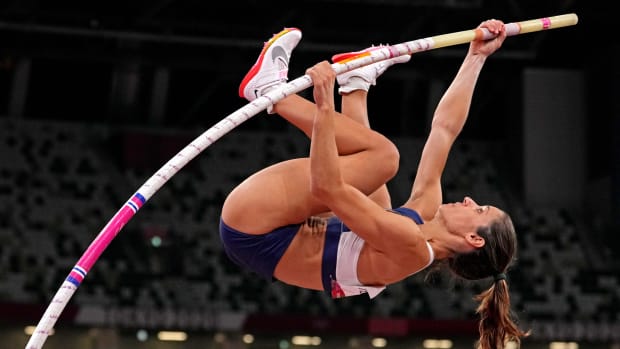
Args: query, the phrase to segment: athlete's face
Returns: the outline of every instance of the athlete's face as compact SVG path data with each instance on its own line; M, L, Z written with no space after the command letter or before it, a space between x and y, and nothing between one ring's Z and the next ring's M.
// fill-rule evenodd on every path
M487 226L494 220L500 218L503 212L494 206L484 205L479 205L471 197L465 197L462 202L450 203L441 205L438 211L438 215L442 217L450 233L461 235L471 233L475 233L478 227L483 226Z

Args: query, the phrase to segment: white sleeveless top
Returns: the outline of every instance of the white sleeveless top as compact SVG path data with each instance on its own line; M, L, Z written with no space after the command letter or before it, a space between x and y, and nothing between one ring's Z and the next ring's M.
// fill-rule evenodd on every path
M371 299L375 297L387 287L383 286L370 286L362 285L359 280L357 274L357 265L360 253L364 244L364 240L354 233L350 231L346 231L341 233L338 246L336 268L336 279L334 287L338 287L341 291L339 297L352 296L367 293ZM430 256L429 262L421 270L431 265L434 260L434 252L429 242L426 241L427 246Z

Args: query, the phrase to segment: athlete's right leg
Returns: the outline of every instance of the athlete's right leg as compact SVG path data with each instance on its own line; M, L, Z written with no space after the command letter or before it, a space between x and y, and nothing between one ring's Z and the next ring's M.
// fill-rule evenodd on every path
M233 190L227 198L222 211L222 219L233 228L249 233L262 234L283 225L303 222L310 215L322 213L328 210L326 206L314 198L310 191L310 179L309 160L305 158L286 161L269 167L251 176ZM339 117L336 121L336 141L340 156L343 176L346 181L366 194L370 194L394 176L398 167L398 150L387 138L357 122L345 117ZM285 29L266 44L257 63L244 79L239 93L250 101L282 83L286 81L290 54L302 35L295 29ZM297 95L293 95L285 98L276 104L273 110L298 127L310 137L315 113L315 104ZM276 57L273 62L265 57Z

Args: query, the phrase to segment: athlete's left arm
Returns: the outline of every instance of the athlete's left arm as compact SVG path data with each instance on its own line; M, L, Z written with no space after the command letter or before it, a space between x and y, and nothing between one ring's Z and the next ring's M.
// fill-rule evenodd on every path
M391 259L398 263L406 263L412 267L417 264L421 267L426 265L430 257L425 238L417 224L409 218L386 210L351 185L343 183L335 187L332 187L330 191L322 193L320 199L325 202L340 219L354 232L375 249L384 253Z
M416 224L407 218L387 211L357 189L344 181L340 168L340 163L335 138L335 121L334 94L335 74L328 62L322 62L307 70L308 75L312 78L314 86L313 93L317 107L313 127L313 133L310 152L311 188L313 195L329 207L344 223L369 244L397 261L407 258L408 263L413 263L412 258L420 260L421 265L428 262L428 251L425 240Z

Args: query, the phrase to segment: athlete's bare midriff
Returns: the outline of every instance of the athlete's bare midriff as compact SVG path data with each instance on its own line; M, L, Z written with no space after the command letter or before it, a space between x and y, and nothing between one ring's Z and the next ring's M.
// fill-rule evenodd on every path
M323 290L321 273L326 227L327 227L325 218L311 217L302 225L279 262L274 272L275 277L285 283L305 288L319 290Z

